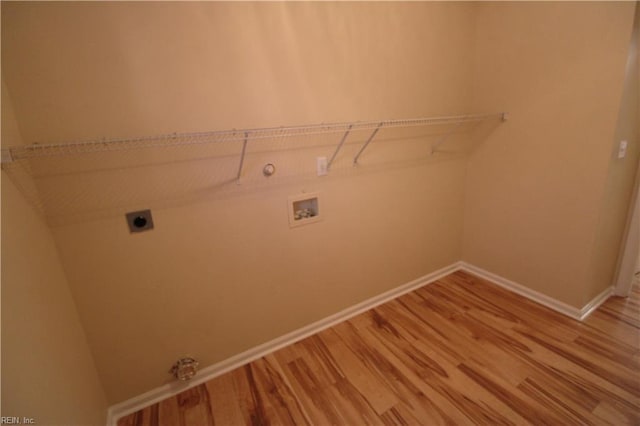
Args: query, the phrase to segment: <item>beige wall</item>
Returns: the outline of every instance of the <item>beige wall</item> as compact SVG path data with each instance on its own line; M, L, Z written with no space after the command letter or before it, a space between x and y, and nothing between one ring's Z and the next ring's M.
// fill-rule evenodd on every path
M252 141L241 186L234 183L240 144L232 144L212 153L203 147L186 150L142 151L31 163L43 210L49 220L108 401L112 404L169 381L168 368L179 357L189 353L206 366L461 259L580 308L599 286L585 283L593 261L620 102L634 4L432 3L3 3L2 41L3 75L14 97L19 127L27 142L141 135L221 129L482 112L510 111L511 119L503 125L487 123L467 162L454 147L468 135L456 135L437 156L429 157L426 144L382 133L355 169L349 161L367 135L353 136L328 177L314 177L316 155L330 156L341 135L319 140L295 140L296 150L277 140L258 149ZM286 198L304 191L320 191L324 220L316 224L288 229ZM131 236L125 226L124 212L152 207L156 230ZM279 168L272 181L263 179L259 171L268 160ZM438 129L420 136L422 142L438 139Z
M25 140L39 142L100 137L150 135L167 133L386 118L401 118L459 113L469 102L471 56L467 54L472 45L472 8L462 4L311 4L207 2L186 5L177 3L55 2L3 4L3 55L14 60L2 63L6 82L15 93L15 108Z
M172 379L166 372L176 359L188 353L207 366L459 260L461 252L465 160L446 152L419 163L414 159L428 157L428 145L405 139L389 140L391 133L382 132L354 170L349 162L368 134L354 135L327 178L313 177L316 155L330 156L342 135L338 134L319 140L293 140L304 149L282 151L283 140L261 153L251 152L246 161L243 185L224 183L237 172L239 143L229 148L232 158L209 153L200 161L177 161L200 151L163 151L158 158L137 157L152 165L124 169L107 165L115 157L93 158L100 173L70 175L33 163L49 217L66 216L66 205L82 210L77 221L53 220L53 231L105 390L111 404L136 395ZM3 55L8 85L17 92L16 108L23 134L30 141L104 136L129 136L188 131L467 113L471 102L473 7L465 4L415 3L289 3L285 4L165 3L3 4ZM319 190L324 219L316 224L290 229L287 222L287 196ZM123 220L125 211L152 207L156 229L146 234L130 235ZM267 159L278 167L274 180L265 181L259 173ZM116 161L135 162L134 151ZM64 191L51 197L51 181ZM51 167L83 167L60 162Z
M52 235L41 216L37 214L3 171L2 176L2 215L1 219L2 249L2 309L1 320L2 342L2 416L30 417L38 424L55 425L103 425L106 417L106 401L86 339L58 254ZM2 88L2 139L20 143L20 138L6 88L3 83Z
M624 72L632 25L634 3L483 3L477 7L475 62L475 93L476 109L503 108L511 113L511 119L479 146L469 161L464 232L464 260L576 307L581 307L592 297L611 283L609 276L596 283L592 282L592 263L606 260L594 256L597 230L600 222L624 78ZM618 251L619 246L612 242L604 250ZM633 163L634 147L626 163Z

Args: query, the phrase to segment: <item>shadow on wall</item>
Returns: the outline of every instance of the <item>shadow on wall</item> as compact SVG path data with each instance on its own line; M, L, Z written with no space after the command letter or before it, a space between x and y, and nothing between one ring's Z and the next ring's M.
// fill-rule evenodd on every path
M252 141L250 135L242 158L244 135L240 130L235 137L220 141L176 144L158 139L157 143L129 149L88 152L71 152L62 155L25 158L2 165L15 184L52 226L89 221L119 214L132 209L174 207L216 199L236 196L297 183L308 183L318 178L316 161L318 157L335 158L325 179L342 178L409 167L415 167L462 158L467 155L500 124L499 118L475 122L439 124L426 127L382 128L362 151L372 134L370 129L350 131L339 150L339 143L345 135L344 131L288 137L271 137ZM266 164L273 164L276 170L270 177L262 173ZM359 153L358 163L353 164Z

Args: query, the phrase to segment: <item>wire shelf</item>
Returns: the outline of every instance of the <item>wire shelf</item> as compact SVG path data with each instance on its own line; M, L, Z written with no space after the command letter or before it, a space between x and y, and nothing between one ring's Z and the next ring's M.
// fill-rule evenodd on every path
M35 144L11 147L2 150L2 168L25 196L52 226L95 220L127 211L196 203L263 189L296 184L311 184L320 175L319 160L327 162L324 174L340 177L458 158L488 131L506 119L506 113L496 113L407 119L349 122L269 128L240 129L191 133L181 133L121 139L101 139L50 144ZM271 164L278 168L276 173L264 174L264 166Z
M18 146L2 149L2 165L16 160L36 158L62 156L101 152L127 150L158 147L165 147L226 142L298 137L334 133L346 133L350 131L387 128L426 126L440 124L453 124L479 121L494 118L506 119L506 113L466 115L373 121L347 122L298 126L246 129L238 129L218 131L185 133L176 133L153 136L147 136L135 138L101 139L47 144L35 143L30 145Z

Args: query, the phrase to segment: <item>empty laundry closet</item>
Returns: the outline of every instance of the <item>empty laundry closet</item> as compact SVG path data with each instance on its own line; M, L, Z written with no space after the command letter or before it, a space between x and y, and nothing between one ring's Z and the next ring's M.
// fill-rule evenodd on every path
M635 192L640 152L638 122L637 10L634 2L398 2L2 2L2 416L47 424L116 424L117 419L253 361L459 270L487 279L578 323L612 294ZM197 360L198 370L190 381L177 380L171 370L181 358ZM315 423L312 413L290 421ZM390 408L374 401L373 411Z

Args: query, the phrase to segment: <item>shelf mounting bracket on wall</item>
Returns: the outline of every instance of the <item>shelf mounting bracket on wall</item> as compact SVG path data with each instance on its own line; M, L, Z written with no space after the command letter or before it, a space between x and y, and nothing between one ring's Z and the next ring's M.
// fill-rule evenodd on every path
M356 166L357 164L358 159L363 152L376 135L379 130L382 126L384 122L380 122L378 125L356 155L353 160L353 166Z
M350 124L343 136L335 151L327 164L327 170L329 170L332 164L338 153L341 149L347 138L354 124Z
M236 181L237 184L240 184L240 179L243 167L244 160L246 152L246 149L248 141L249 132L244 132L244 138L243 143L240 160L237 176Z

